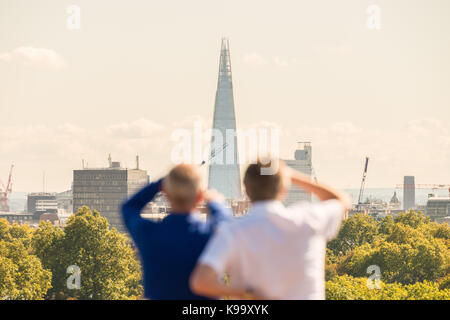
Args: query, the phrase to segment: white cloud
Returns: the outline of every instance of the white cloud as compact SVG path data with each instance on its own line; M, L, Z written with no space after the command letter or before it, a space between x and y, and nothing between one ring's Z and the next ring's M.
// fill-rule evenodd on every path
M277 57L274 58L274 61L275 65L282 67L287 67L289 65L288 62L282 59L277 56Z
M285 159L293 158L297 141L311 141L313 148L313 163L319 179L340 187L357 187L361 178L363 159L367 154L370 158L367 186L393 186L397 183L401 183L403 175L415 175L418 183L447 183L450 179L450 131L437 119L422 119L398 125L396 129L386 130L371 128L349 122L336 123L325 126L311 126L305 125L294 128L285 128L274 122L247 123L240 125L241 130L263 128L281 130L280 149L280 156ZM129 167L133 167L136 154L141 155L141 167L148 169L151 177L155 178L165 172L172 164L170 160L172 149L177 142L171 141L171 134L177 129L183 128L192 130L195 123L200 123L203 130L207 130L211 125L211 120L196 116L192 116L173 124L163 126L149 119L142 119L99 127L86 128L70 124L51 126L38 125L28 126L0 127L0 178L5 178L11 161L17 165L14 175L14 188L18 191L39 191L42 181L42 171L45 170L49 189L60 191L69 187L72 179L72 170L81 167L81 159L88 161L90 167L101 167L107 165L107 156L110 152L113 158Z
M146 119L139 119L139 120L112 125L107 128L107 131L111 136L116 137L135 139L146 138L156 134L164 129L165 127L153 121Z
M46 67L56 69L66 68L67 64L61 55L50 49L42 48L38 48L27 46L21 46L23 47L18 47L9 52L0 53L0 61L10 62L21 63L25 65L30 65L35 66Z
M338 43L334 43L336 44L323 44L319 45L315 48L315 52L320 55L345 55L351 53L352 49L350 45L346 44Z
M254 67L261 67L267 65L274 65L278 67L287 67L290 65L301 65L305 64L305 61L297 58L287 59L276 56L275 57L271 59L263 57L261 54L257 53L249 53L244 55L243 59L245 63Z
M249 54L245 54L243 59L245 63L246 63L253 66L258 67L268 64L268 61L258 53L247 53Z
M366 155L370 158L369 164L368 187L391 186L402 182L403 175L415 175L418 183L447 183L450 179L450 132L438 119L415 120L405 124L399 124L398 129L384 130L356 125L350 122L342 123L336 123L326 127L316 127L304 126L294 129L286 130L286 140L291 141L295 139L312 141L313 149L313 162L316 166L318 175L325 180L337 185L346 187L351 186L356 187L361 178L363 160ZM293 153L286 144L281 150L287 152L286 157L293 158Z

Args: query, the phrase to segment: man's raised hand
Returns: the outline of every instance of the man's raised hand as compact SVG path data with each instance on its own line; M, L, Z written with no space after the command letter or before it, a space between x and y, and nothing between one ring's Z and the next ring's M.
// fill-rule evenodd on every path
M225 197L220 193L217 191L213 189L211 190L209 190L205 191L203 196L205 201L208 202L223 202L225 201Z

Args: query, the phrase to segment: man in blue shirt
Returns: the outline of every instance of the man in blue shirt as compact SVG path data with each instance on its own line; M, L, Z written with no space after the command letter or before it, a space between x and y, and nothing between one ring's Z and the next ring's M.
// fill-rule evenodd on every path
M149 299L208 299L208 298L194 294L189 287L189 278L195 266L200 255L219 222L231 220L232 216L231 211L218 202L220 198L216 192L204 192L201 187L201 176L199 166L182 164L174 167L166 177L150 184L142 189L128 200L122 204L122 213L124 222L139 251L143 269L144 296ZM139 216L142 210L155 196L159 191L163 191L171 206L171 212L160 222L154 222ZM204 200L206 201L210 212L207 222L202 221L198 216L193 213L198 204Z

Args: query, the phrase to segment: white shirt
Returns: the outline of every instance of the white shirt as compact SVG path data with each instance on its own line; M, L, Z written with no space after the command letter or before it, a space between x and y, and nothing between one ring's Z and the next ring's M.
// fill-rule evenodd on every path
M268 299L279 299L320 300L325 299L324 277L324 265L327 241L337 234L344 211L342 204L336 200L330 200L314 204L305 202L295 204L287 209L280 201L266 201L256 202L250 210L249 214L232 222L223 223L209 242L198 261L211 267L220 275L227 273L233 283L237 283L240 287L249 288Z

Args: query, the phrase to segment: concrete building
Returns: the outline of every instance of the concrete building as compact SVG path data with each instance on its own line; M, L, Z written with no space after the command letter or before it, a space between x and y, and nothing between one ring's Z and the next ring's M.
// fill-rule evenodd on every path
M58 209L56 197L56 193L47 193L41 192L43 193L34 193L28 194L27 199L27 212L33 214L33 221L39 221L42 214L49 213L57 213Z
M294 160L284 160L286 165L296 170L308 175L312 175L312 148L310 142L298 142L298 148L295 152L294 156ZM290 189L284 202L285 205L290 205L296 202L301 201L311 201L311 194L297 187L292 185Z
M406 210L415 209L416 205L415 200L415 180L414 176L404 176L403 197L403 209Z
M450 197L433 197L435 196L428 198L427 204L426 207L426 214L431 217L432 220L437 221L441 221L447 217L450 217Z
M66 226L68 220L72 214L73 213L58 213L59 226L64 227Z
M219 67L219 72L215 103L213 125L213 134L211 144L211 156L209 168L208 187L211 189L215 189L223 194L225 198L230 200L242 198L241 188L240 173L236 129L236 124L233 93L232 75L229 45L228 39L222 39ZM228 135L230 132L235 134Z
M20 225L25 224L30 224L30 226L33 222L33 215L32 213L22 212L0 212L0 219L4 218L5 219L11 224L16 223Z
M60 226L60 223L59 218L57 213L45 213L41 215L39 220L42 221L47 221L51 223L52 225L56 226Z
M65 214L69 213L73 213L73 193L72 189L59 193L56 194L56 197L58 209L58 213L62 213Z
M73 175L73 210L76 212L81 206L87 206L92 210L97 210L103 216L107 218L111 226L116 228L121 232L125 231L119 211L121 203L127 198L148 182L149 178L145 170L140 170L138 161L135 169L122 168L120 162L112 162L109 157L109 168L86 168L79 170L74 170Z

